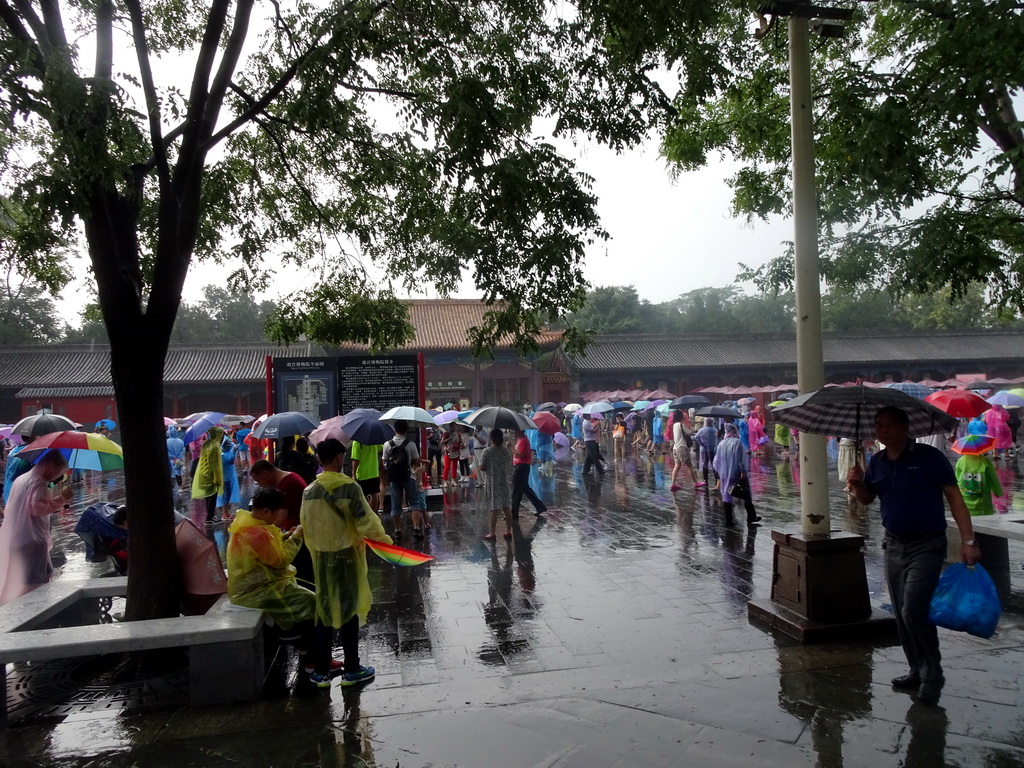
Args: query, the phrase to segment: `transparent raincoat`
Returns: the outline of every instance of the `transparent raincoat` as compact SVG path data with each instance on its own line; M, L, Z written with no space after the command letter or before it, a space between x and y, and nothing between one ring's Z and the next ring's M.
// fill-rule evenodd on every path
M224 430L218 427L213 427L208 432L208 438L202 446L196 470L192 484L192 499L205 498L223 493L224 484L221 449Z
M365 538L391 544L392 540L385 532L378 516L369 506L362 491L354 480L340 473L325 471L304 491L300 517L305 536L305 543L311 554L316 583L316 616L324 625L339 628L356 614L363 625L372 602L367 573Z
M296 570L291 564L302 544L302 534L285 538L277 526L256 519L247 510L240 510L229 530L231 536L227 547L228 593L231 602L237 605L264 610L283 629L288 629L295 623L313 618L315 610L315 596L312 591L299 585L296 580Z

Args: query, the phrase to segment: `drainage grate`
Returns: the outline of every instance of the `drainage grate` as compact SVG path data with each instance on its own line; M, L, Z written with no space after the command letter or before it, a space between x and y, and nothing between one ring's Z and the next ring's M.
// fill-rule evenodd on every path
M27 723L64 717L87 712L122 711L140 712L166 709L188 704L188 667L143 680L99 684L83 683L79 671L99 657L91 657L12 665L8 667L7 688L7 708L10 723Z

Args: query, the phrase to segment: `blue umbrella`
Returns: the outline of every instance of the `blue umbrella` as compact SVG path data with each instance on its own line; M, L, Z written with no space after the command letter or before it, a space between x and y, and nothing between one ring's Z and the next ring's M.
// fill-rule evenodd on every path
M589 415L593 413L604 413L616 410L612 404L604 402L595 402L593 403L589 403L581 409L581 413L585 415Z
M341 424L342 430L353 439L365 445L382 445L395 435L393 428L387 423L380 421L380 417L384 415L380 410L366 408L358 408L351 411L343 417Z
M225 415L223 412L206 412L197 414L192 417L193 421L181 439L187 444L193 442L210 429L210 428L218 425Z
M116 424L113 420L109 419L102 419L96 422L96 429L103 427L110 431L116 430Z
M262 439L279 439L290 436L307 434L320 425L320 419L314 415L301 412L289 411L270 415L257 426L253 432L255 438Z
M898 390L915 398L923 400L933 393L931 389L921 384L907 381L900 382L889 382L884 385L885 388L894 389Z
M993 405L1000 405L1004 407L1024 407L1024 398L1021 397L1008 391L1001 391L986 400Z

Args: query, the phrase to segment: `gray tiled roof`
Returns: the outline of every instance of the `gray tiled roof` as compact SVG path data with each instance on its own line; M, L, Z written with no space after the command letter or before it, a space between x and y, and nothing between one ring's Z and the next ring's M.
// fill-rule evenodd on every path
M682 336L644 335L603 336L596 338L584 357L573 362L579 371L646 370L793 366L796 362L796 344L794 335L704 335ZM967 333L918 333L826 335L823 341L824 359L828 364L928 361L964 361L1021 360L1024 356L1024 332L980 331Z
M55 345L32 347L0 347L0 387L59 387L107 384L111 383L109 349L106 345ZM286 347L267 344L236 344L232 345L193 345L185 347L171 347L166 360L164 382L169 383L190 383L208 381L255 381L264 379L265 356L290 357L323 356L321 347L303 344Z
M114 396L114 386L74 386L72 387L27 387L20 390L14 395L17 399L55 398L80 397L95 397Z

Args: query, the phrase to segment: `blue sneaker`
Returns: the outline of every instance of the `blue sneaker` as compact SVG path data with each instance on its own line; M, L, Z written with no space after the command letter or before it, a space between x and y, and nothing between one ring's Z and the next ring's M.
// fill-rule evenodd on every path
M321 688L329 688L331 684L331 679L330 675L326 675L315 671L307 672L310 683L315 686Z
M363 683L368 682L375 677L375 669L371 666L361 666L360 668L350 671L345 671L340 678L340 685L343 687L351 686Z

